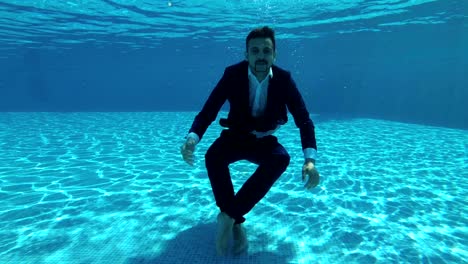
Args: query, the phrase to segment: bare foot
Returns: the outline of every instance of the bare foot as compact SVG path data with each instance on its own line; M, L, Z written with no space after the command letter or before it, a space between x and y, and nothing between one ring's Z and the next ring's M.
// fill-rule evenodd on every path
M234 246L233 250L234 254L240 254L247 250L248 248L248 243L247 238L246 231L243 225L241 224L237 224L233 226L233 232Z
M218 255L226 255L228 246L229 239L232 231L235 220L222 211L217 217L217 227L216 244L216 248Z

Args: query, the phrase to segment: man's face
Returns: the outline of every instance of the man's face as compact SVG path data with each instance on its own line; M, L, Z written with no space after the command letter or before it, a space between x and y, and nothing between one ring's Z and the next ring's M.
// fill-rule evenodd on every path
M269 70L276 58L276 53L273 47L272 39L268 38L254 38L249 41L248 46L246 53L246 59L249 63L249 65L254 74L261 74L268 73Z

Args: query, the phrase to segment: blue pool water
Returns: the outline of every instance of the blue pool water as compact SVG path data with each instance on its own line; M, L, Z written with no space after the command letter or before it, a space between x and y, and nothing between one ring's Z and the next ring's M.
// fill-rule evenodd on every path
M165 1L129 0L0 0L0 264L176 264L180 263L271 264L468 263L468 113L466 105L468 94L468 0L177 0ZM214 242L218 214L204 164L204 153L220 133L219 118L227 116L228 103L197 146L195 166L191 167L182 160L180 148L195 116L228 66L245 59L245 38L252 28L266 25L275 29L277 54L276 65L290 72L315 123L318 148L317 168L321 174L320 186L311 190L304 189L300 174L304 162L299 133L292 119L275 134L291 156L291 164L262 201L247 215L245 225L250 245L248 255L217 257ZM230 166L236 191L257 167L242 160Z
M304 189L300 174L303 160L298 128L291 121L277 131L277 137L291 155L291 164L264 199L245 217L250 247L248 255L217 257L214 244L216 208L204 165L203 156L208 147L220 133L221 126L213 124L197 147L194 168L184 163L179 152L185 133L197 112L83 113L11 113L0 113L0 242L0 263L290 263L466 263L468 254L467 198L468 131L362 118L349 119L314 115L319 152L317 165L322 177L319 187L308 191ZM256 166L242 161L231 165L234 185L237 190Z

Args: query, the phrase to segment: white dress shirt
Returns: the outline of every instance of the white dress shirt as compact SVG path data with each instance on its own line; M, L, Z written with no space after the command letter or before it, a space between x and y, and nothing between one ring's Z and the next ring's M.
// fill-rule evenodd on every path
M273 72L270 66L269 72L265 79L259 82L255 75L254 75L251 70L248 66L249 90L249 100L252 111L252 116L257 117L263 115L266 107L267 97L268 91L269 81L273 76ZM307 148L303 150L304 154L304 158L310 158L316 160L317 153L315 149L311 148ZM258 138L264 137L272 134L279 129L279 124L275 129L268 131L264 132L252 131L251 133L255 135ZM192 132L187 136L194 139L197 144L199 141L199 137L196 133Z
M260 83L249 67L248 68L248 74L250 91L249 96L250 101L250 106L252 110L252 116L257 117L263 115L266 107L267 95L269 81L273 76L273 72L271 66L268 75Z
M271 67L268 74L265 79L260 82L258 80L249 67L248 66L248 70L249 86L250 87L249 94L249 98L250 106L252 110L252 116L257 117L263 115L266 107L267 97L268 92L269 80L273 77L273 73ZM252 131L251 133L255 135L259 138L271 135L277 130L278 130L279 126L274 129L269 131L264 132Z

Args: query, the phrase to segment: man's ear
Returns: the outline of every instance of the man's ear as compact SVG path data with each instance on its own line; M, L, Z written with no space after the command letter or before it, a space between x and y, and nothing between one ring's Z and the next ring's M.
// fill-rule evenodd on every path
M248 60L248 52L246 51L244 52L245 60L249 61Z

